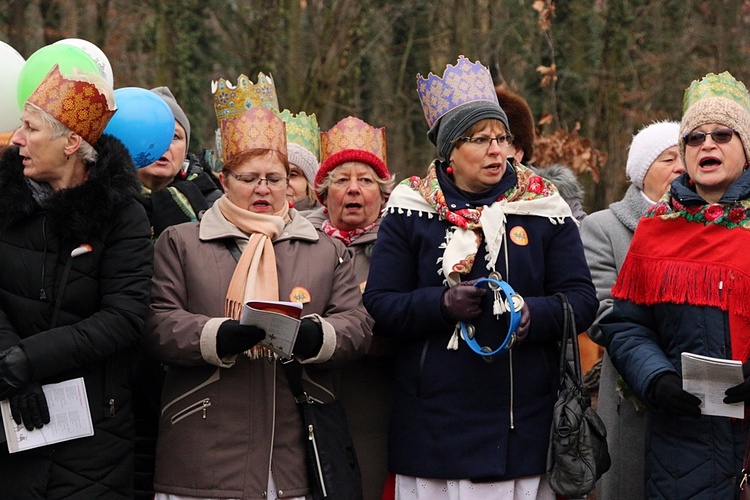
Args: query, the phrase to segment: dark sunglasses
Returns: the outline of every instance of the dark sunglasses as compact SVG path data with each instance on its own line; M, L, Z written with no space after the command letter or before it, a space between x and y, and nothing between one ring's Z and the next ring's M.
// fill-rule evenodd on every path
M687 146L696 147L702 145L705 141L707 136L710 135L713 141L718 144L724 144L730 142L733 136L736 131L729 128L723 128L721 129L717 129L710 132L694 131L684 135L683 140Z

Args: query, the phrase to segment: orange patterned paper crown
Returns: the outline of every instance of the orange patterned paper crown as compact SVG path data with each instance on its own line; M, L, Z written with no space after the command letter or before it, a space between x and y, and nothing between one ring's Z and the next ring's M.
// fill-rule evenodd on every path
M284 122L276 115L279 111L275 87L272 77L259 72L258 83L254 85L244 74L238 78L236 87L224 79L212 82L215 110L221 135L222 160L225 162L234 155L252 149L263 149L276 150L287 156L287 142Z
M390 179L390 173L387 168L386 143L385 128L375 128L358 118L350 116L343 119L326 132L321 132L321 166L316 176L315 181L316 186L320 184L330 172L340 164L350 161L356 161L365 163L372 167L377 175L383 179Z
M267 76L261 72L258 76L258 81L255 85L245 74L239 76L236 87L223 78L218 81L212 81L212 92L214 96L215 113L219 121L225 117L238 115L253 107L267 107L278 113L279 109L274 81L271 75Z
M100 85L107 85L103 79L100 83L93 83L87 74L76 71L69 77L62 75L57 64L28 98L28 102L35 105L65 125L91 145L95 144L117 109L115 103L113 94L102 92Z
M222 150L222 158L225 163L234 155L253 149L264 149L275 150L287 156L287 142L284 122L270 109L263 107L254 107L246 110L241 114L225 118L220 121L220 127Z

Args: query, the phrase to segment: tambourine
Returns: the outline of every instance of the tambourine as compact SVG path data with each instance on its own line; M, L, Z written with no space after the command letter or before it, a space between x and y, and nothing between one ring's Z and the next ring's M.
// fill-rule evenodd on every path
M474 338L474 326L463 321L459 323L463 337L467 344L473 351L481 356L486 357L494 356L502 351L511 349L515 343L516 338L515 334L518 329L521 318L521 310L523 303L522 297L505 281L493 278L480 278L474 284L475 287L487 283L492 290L499 290L504 294L508 304L510 318L508 331L502 343L497 349L493 351L488 347L481 347Z

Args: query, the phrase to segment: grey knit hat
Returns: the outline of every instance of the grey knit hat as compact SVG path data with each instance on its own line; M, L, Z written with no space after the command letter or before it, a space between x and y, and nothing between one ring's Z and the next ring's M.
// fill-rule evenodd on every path
M454 141L460 137L474 124L484 119L496 119L502 122L507 132L510 132L507 116L501 107L496 103L485 101L477 101L461 105L446 114L435 123L428 133L428 137L437 147L439 157L444 160L449 160L451 151L454 147Z
M190 133L191 135L190 123L186 115L182 109L178 104L175 98L168 87L164 86L151 89L151 91L157 94L166 102L173 113L175 120L184 128L186 135L186 152L189 151Z
M303 172L310 186L315 186L315 177L317 173L319 165L313 153L299 144L288 142L287 146L288 154L287 154L289 163L299 167Z

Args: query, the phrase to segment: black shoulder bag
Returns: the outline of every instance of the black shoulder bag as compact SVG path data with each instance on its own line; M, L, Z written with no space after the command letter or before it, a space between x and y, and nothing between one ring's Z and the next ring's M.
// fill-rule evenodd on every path
M294 361L282 362L289 385L300 410L304 426L303 430L306 446L306 460L311 493L314 500L328 499L337 500L362 500L363 490L360 469L351 438L343 405L339 400L329 403L321 403L309 397L302 386L302 366Z
M590 406L590 397L583 386L579 350L573 310L565 295L559 292L556 296L562 301L564 313L564 330L560 358L560 382L557 401L554 408L547 463L547 471L549 484L556 493L572 498L582 497L593 490L596 482L610 467L611 463L606 440L606 429L601 419ZM573 360L571 365L567 358L568 344L572 344Z

